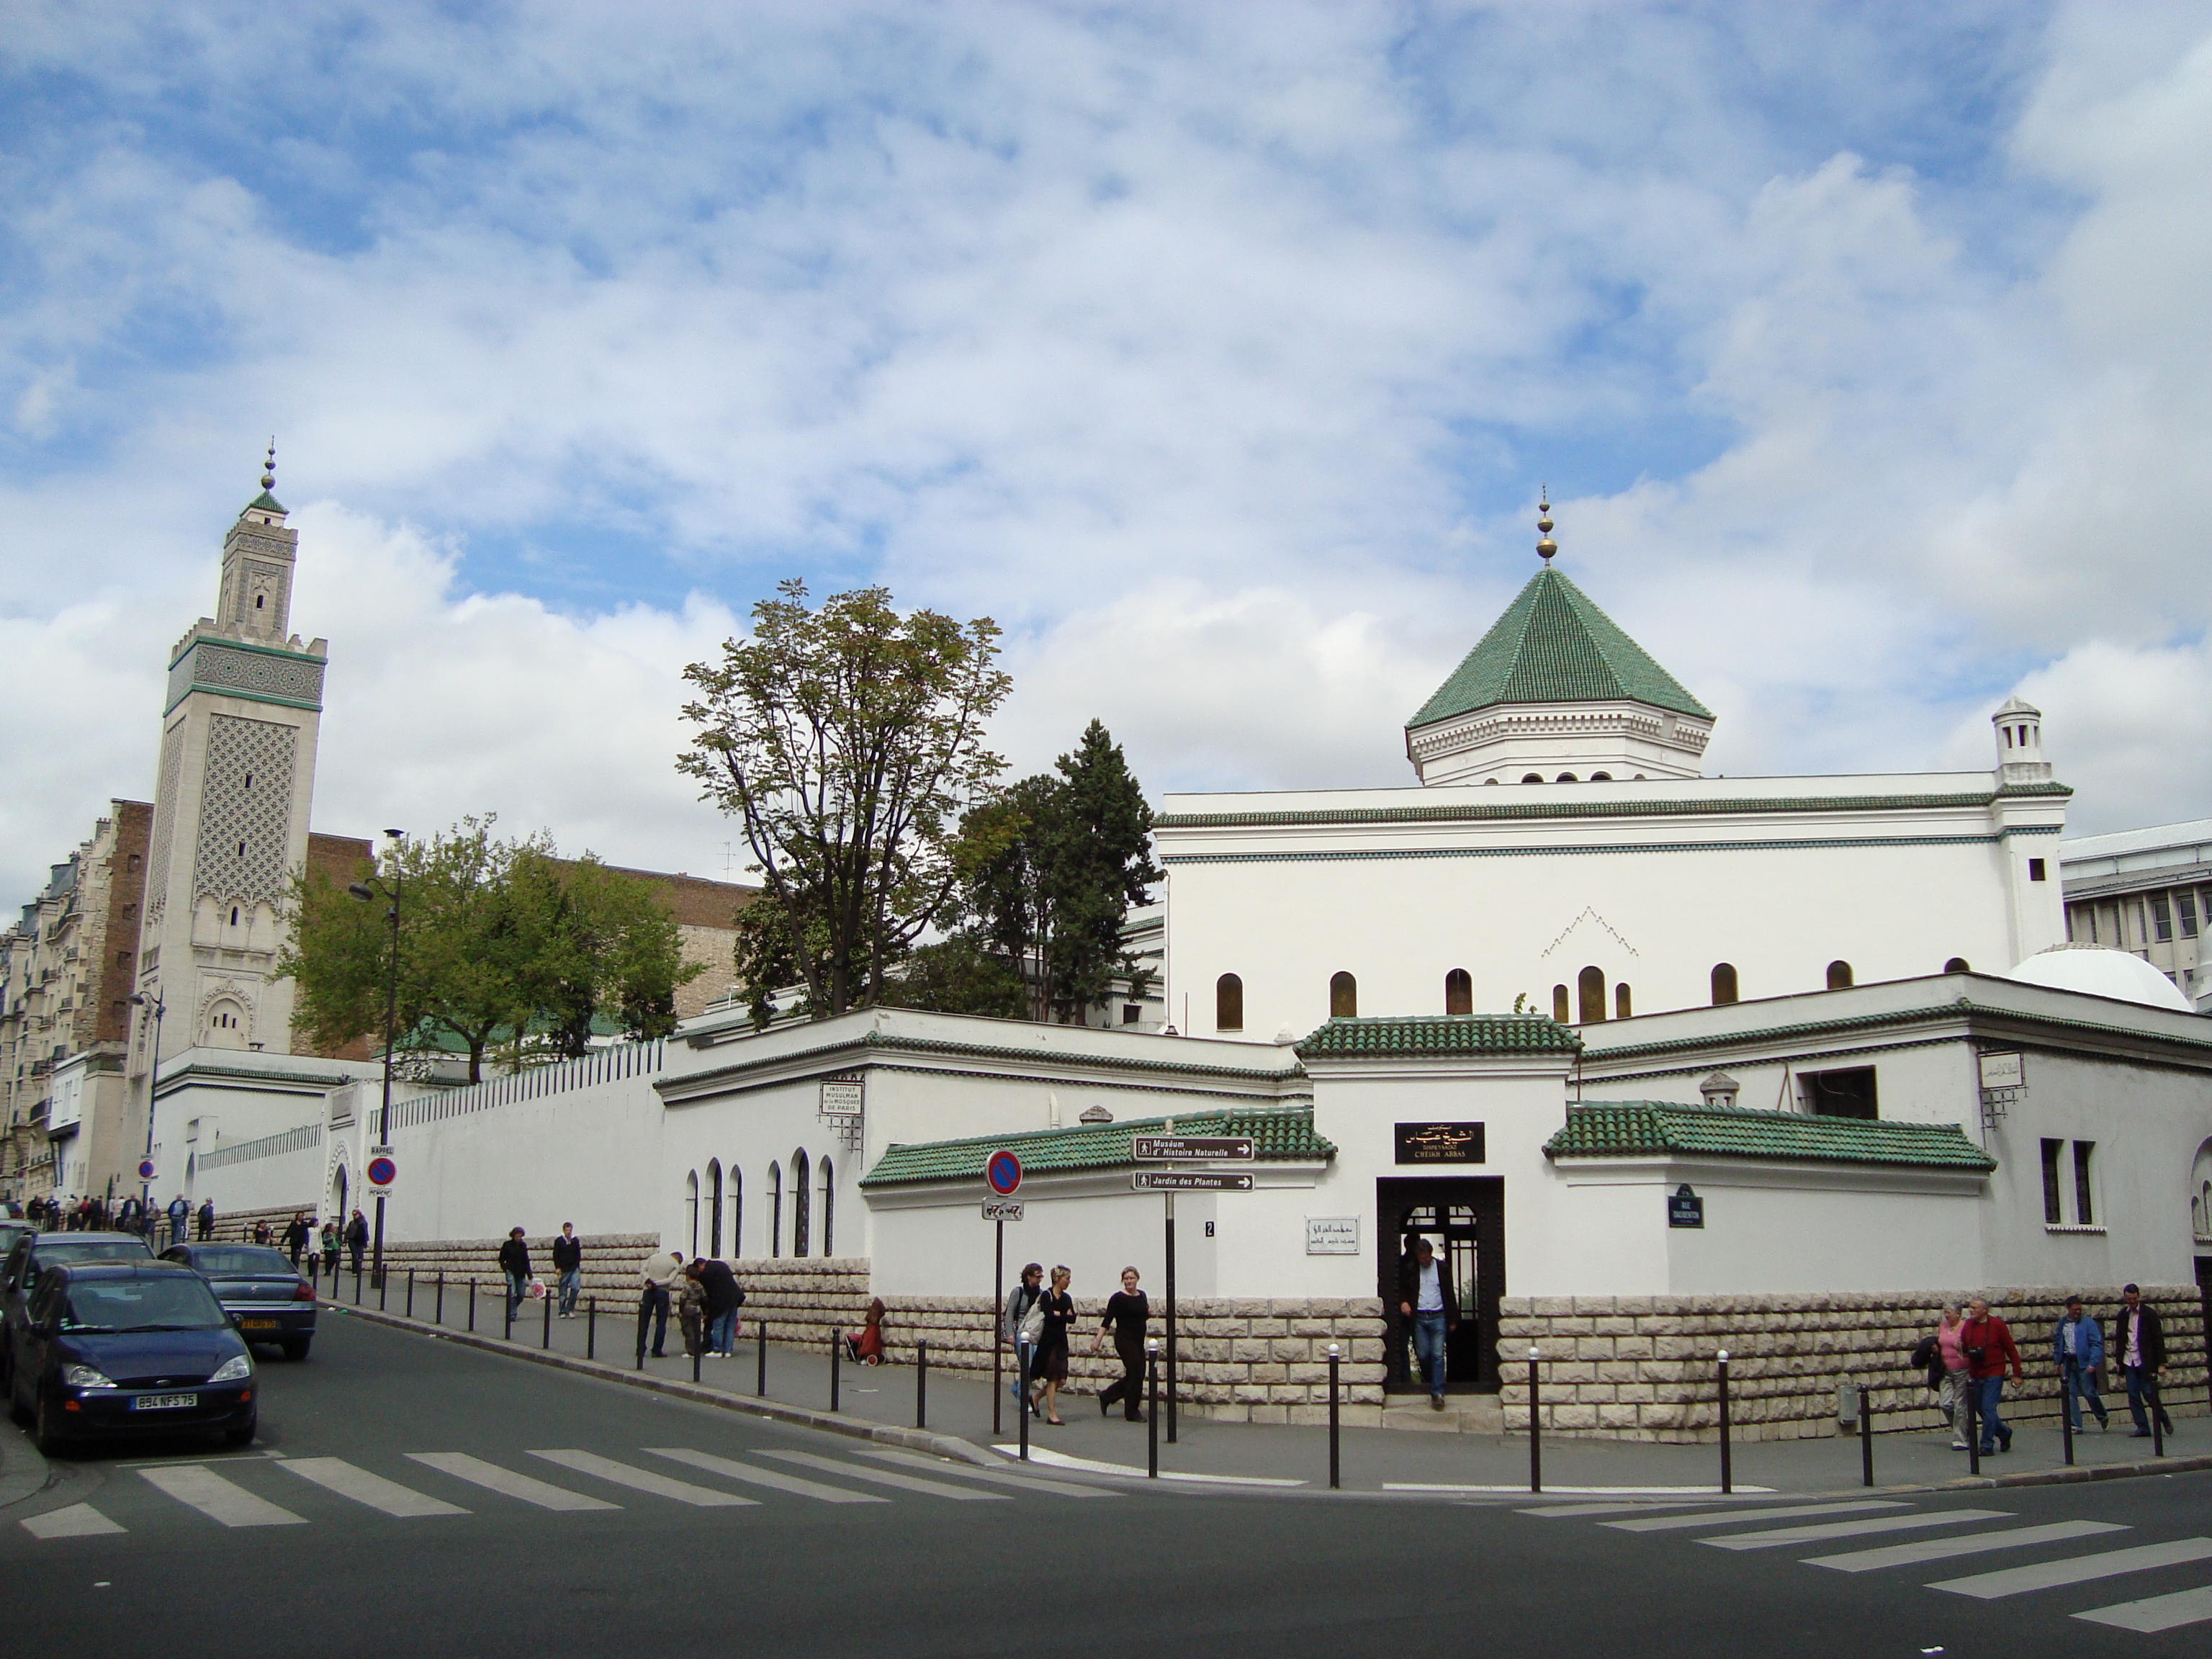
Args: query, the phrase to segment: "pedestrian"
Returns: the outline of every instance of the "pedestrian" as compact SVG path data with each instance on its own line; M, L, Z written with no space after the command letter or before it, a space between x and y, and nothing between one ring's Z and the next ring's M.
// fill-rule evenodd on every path
M296 1212L286 1228L284 1237L291 1267L297 1272L301 1254L311 1235L312 1230L303 1212Z
M211 1198L204 1199L198 1212L198 1238L201 1243L213 1240L216 1216Z
M170 1225L170 1243L173 1247L184 1242L187 1219L191 1212L190 1206L182 1194L178 1193L166 1209Z
M2116 1315L2109 1351L2118 1356L2125 1381L2130 1411L2135 1426L2131 1437L2150 1437L2152 1431L2145 1405L2147 1400L2166 1436L2173 1434L2172 1424L2160 1400L2159 1385L2166 1364L2161 1321L2156 1309L2142 1301L2139 1285L2130 1282L2124 1287L2123 1306Z
M580 1288L581 1243L575 1234L572 1223L563 1222L561 1234L552 1243L552 1261L557 1274L560 1294L559 1316L563 1319L575 1318L575 1305Z
M2016 1384L2025 1381L2021 1356L2006 1322L1991 1312L1986 1298L1977 1297L1971 1301L1960 1338L1979 1422L1979 1453L1984 1456L2010 1451L2014 1432L2002 1422L1999 1407L2008 1364Z
M1017 1376L1010 1389L1016 1398L1024 1401L1026 1408L1035 1411L1027 1389L1030 1352L1041 1338L1043 1319L1042 1310L1043 1267L1032 1261L1022 1268L1016 1285L1010 1292L1002 1312L1001 1337L1017 1355Z
M1409 1254L1401 1261L1400 1280L1400 1312L1410 1328L1417 1361L1423 1378L1429 1389L1432 1410L1443 1410L1448 1365L1447 1335L1458 1324L1460 1313L1455 1291L1427 1237L1415 1238Z
M871 1365L880 1365L884 1350L882 1325L886 1310L881 1297L872 1298L865 1312L863 1327L857 1332L848 1333L846 1339L848 1356L856 1363Z
M639 1311L639 1348L644 1349L648 1320L652 1322L651 1356L657 1358L665 1358L665 1338L671 1310L673 1285L685 1266L680 1251L649 1256L642 1270L642 1291Z
M1953 1431L1952 1450L1966 1450L1966 1413L1970 1381L1960 1334L1964 1322L1957 1303L1946 1303L1935 1331L1914 1348L1911 1363L1927 1370L1929 1388L1938 1395L1938 1407Z
M336 1217L325 1218L321 1227L320 1243L325 1273L334 1281L337 1273L341 1245L340 1230Z
M2085 1401L2099 1422L2100 1431L2109 1431L2109 1416L2096 1384L2096 1371L2102 1364L2105 1349L2101 1329L2098 1322L2083 1317L2081 1297L2070 1295L2066 1302L2064 1315L2053 1330L2053 1358L2060 1372L2068 1419L2077 1432L2084 1427L2081 1405Z
M707 1292L700 1274L701 1262L696 1261L683 1268L672 1282L672 1291L685 1358L701 1357L706 1351L705 1323L708 1306Z
M1069 1367L1069 1331L1075 1319L1074 1303L1067 1290L1073 1275L1066 1266L1054 1266L1049 1286L1037 1304L1043 1313L1040 1339L1033 1349L1030 1379L1043 1404L1041 1414L1046 1422L1055 1426L1064 1425L1056 1408L1057 1393L1067 1380Z
M252 1243L267 1247L272 1243L272 1234L268 1222L264 1218L255 1221L252 1230Z
M343 1238L350 1254L352 1270L357 1278L362 1272L363 1255L369 1243L369 1230L364 1213L356 1207L344 1230Z
M727 1262L700 1256L690 1264L705 1298L705 1315L708 1323L705 1352L711 1358L733 1358L738 1310L746 1298Z
M519 1305L526 1297L532 1268L524 1229L518 1226L512 1228L498 1252L498 1263L505 1276L507 1286L507 1317L511 1322Z
M137 1232L137 1219L140 1206L136 1197L126 1196L118 1206L115 1213L114 1224L118 1231L126 1232Z
M1149 1316L1148 1297L1139 1287L1139 1271L1132 1265L1121 1270L1120 1290L1109 1297L1093 1345L1094 1355L1101 1350L1109 1328L1113 1332L1115 1353L1124 1370L1121 1378L1101 1390L1098 1398L1103 1417L1117 1400L1122 1404L1127 1422L1142 1422L1144 1344Z

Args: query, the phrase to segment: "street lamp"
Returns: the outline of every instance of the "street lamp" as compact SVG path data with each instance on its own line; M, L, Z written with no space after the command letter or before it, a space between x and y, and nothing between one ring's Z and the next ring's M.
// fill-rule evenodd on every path
M155 1087L157 1078L160 1053L161 1030L165 1005L157 989L151 1000L155 1031L153 1052L149 1066L146 1104L147 1123L143 1160L150 1164L154 1141ZM150 1233L150 1177L142 1176L140 1226ZM127 1001L143 1009L149 1006L149 999L144 993L131 993Z
M389 1155L389 1115L392 1098L392 1055L396 1037L397 993L400 936L400 908L403 881L400 856L406 834L403 830L387 829L383 832L392 842L392 875L387 917L391 933L386 1020L383 1055L381 1102L374 1152L378 1157ZM375 1201L373 1268L374 1282L383 1284L383 1256L386 1198L380 1193ZM357 901L370 902L380 896L380 890L371 884L350 883L348 893Z

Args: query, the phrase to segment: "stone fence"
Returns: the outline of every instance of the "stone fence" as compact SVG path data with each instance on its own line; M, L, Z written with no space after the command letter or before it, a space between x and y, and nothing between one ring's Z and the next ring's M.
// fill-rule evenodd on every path
M1501 1403L1509 1432L1528 1427L1528 1352L1539 1351L1541 1424L1546 1433L1677 1443L1717 1439L1717 1352L1729 1352L1731 1434L1745 1441L1818 1437L1838 1434L1838 1389L1847 1382L1869 1390L1877 1431L1931 1431L1942 1423L1923 1373L1909 1363L1912 1348L1935 1328L1944 1303L1975 1293L1915 1292L1808 1295L1504 1298L1500 1304ZM2058 1371L2051 1354L2053 1328L2069 1293L2084 1297L2086 1316L2107 1321L2120 1304L2118 1289L1992 1288L1992 1310L2009 1325L2026 1364L2025 1385L2006 1384L2007 1421L2055 1420L2059 1408ZM2202 1292L2192 1285L2147 1287L2143 1297L2159 1310L2168 1351L2164 1395L2171 1414L2203 1415L2207 1409L2207 1358ZM2108 1356L2108 1407L2125 1420L2124 1396L2116 1356Z

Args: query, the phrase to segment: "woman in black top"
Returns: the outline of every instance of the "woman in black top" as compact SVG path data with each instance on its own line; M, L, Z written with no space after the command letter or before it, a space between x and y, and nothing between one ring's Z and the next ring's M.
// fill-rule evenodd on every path
M1133 1423L1143 1421L1140 1406L1143 1392L1144 1342L1149 1312L1147 1297L1138 1287L1138 1269L1128 1266L1121 1273L1121 1290L1109 1298L1093 1346L1094 1354L1101 1350L1109 1328L1113 1328L1115 1351L1123 1368L1123 1377L1101 1392L1098 1397L1103 1417L1117 1399L1122 1402L1127 1420Z
M1067 1289L1072 1277L1070 1269L1060 1265L1053 1269L1050 1287L1040 1300L1044 1311L1043 1331L1032 1362L1032 1379L1043 1382L1044 1421L1054 1425L1064 1425L1056 1411L1056 1393L1068 1376L1069 1351L1068 1331L1075 1318L1074 1305Z

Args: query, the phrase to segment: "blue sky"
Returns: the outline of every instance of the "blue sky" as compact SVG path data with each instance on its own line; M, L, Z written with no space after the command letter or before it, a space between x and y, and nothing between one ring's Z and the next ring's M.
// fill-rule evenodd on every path
M270 432L304 548L295 625L332 641L317 824L437 823L482 809L624 861L720 873L726 830L673 774L679 674L787 574L1000 620L1018 684L998 736L1019 767L1041 766L1099 714L1153 789L1409 783L1398 727L1528 575L1537 489L1551 484L1565 568L1721 715L1710 765L1736 773L1987 765L1987 712L2015 689L2038 702L2083 830L2212 812L2212 667L2206 653L2212 277L2212 11L2203 7L1381 5L14 7L0 58L0 633L18 690L0 871L24 891L112 797L148 794L164 649L211 600L216 552Z

